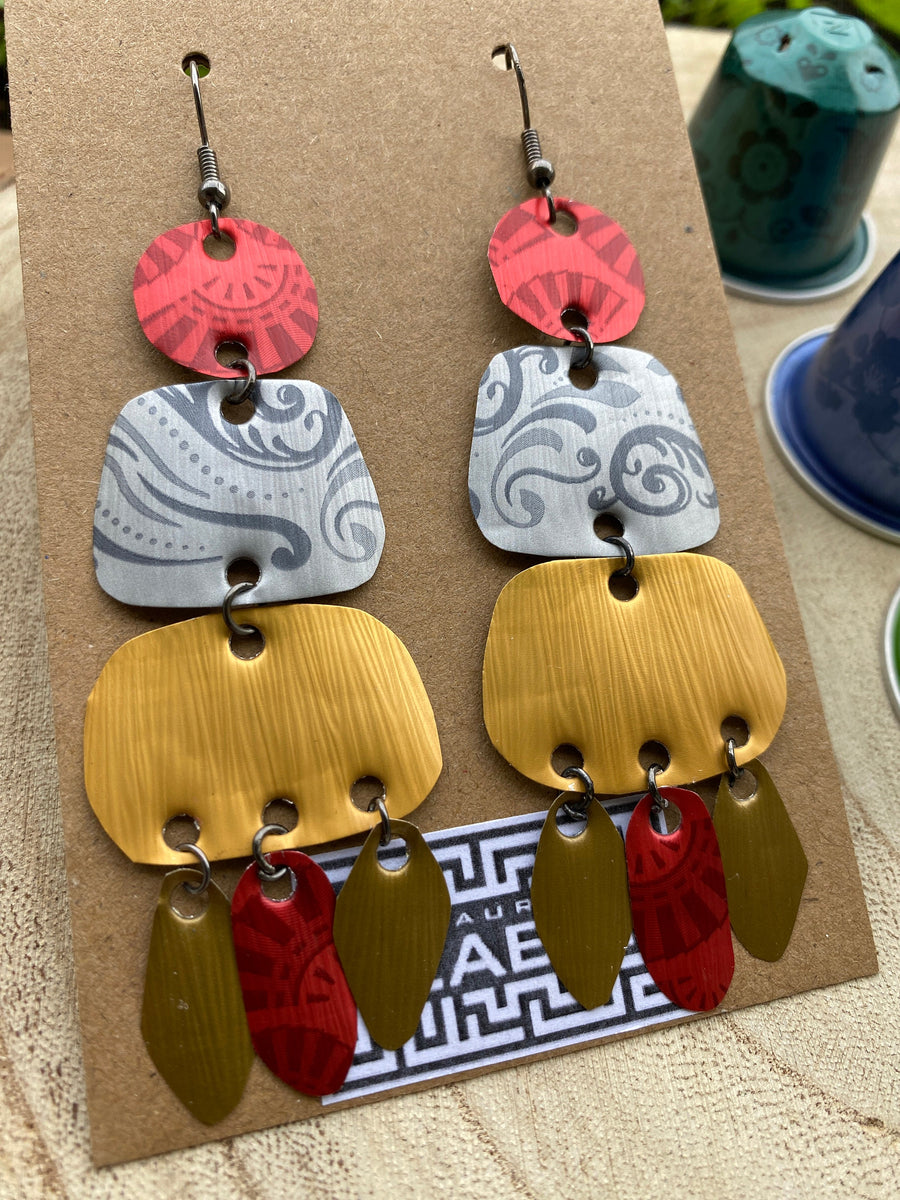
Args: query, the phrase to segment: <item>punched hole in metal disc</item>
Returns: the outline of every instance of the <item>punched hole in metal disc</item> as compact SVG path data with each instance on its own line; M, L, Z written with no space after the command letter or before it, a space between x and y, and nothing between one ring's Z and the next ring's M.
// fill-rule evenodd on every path
M734 799L741 801L751 800L756 796L758 788L758 782L755 776L748 767L743 767L733 783L729 781L729 790Z
M170 892L169 903L171 910L184 919L195 920L203 916L209 906L209 894L207 889L195 894L183 884L179 884Z
M627 602L633 600L639 591L639 583L633 574L625 575L619 575L613 574L608 581L609 591L615 599L621 602Z
M638 761L646 773L652 765L658 766L663 773L667 768L671 760L671 756L666 746L661 742L654 740L649 740L643 744L638 752Z
M733 737L736 747L742 747L749 741L750 733L749 725L745 719L733 714L726 717L721 723L720 730L723 742Z
M384 870L392 872L402 869L410 859L408 848L404 839L400 837L393 837L388 847L379 846L377 850L377 858L379 866Z
M209 233L203 240L203 248L207 257L219 261L227 261L235 255L236 245L232 237L221 230L217 238L214 233Z
M670 800L666 808L660 810L654 807L651 811L650 822L654 829L662 836L669 836L677 831L681 825L681 812L675 803Z
M200 824L195 818L187 814L177 814L167 820L162 831L163 838L167 846L173 849L184 843L197 843L200 835Z
M581 836L587 828L587 815L573 815L572 811L567 811L566 805L561 805L556 809L555 818L558 831L565 837L573 838ZM577 801L577 797L573 796L573 800Z
M365 776L358 779L350 786L350 798L355 807L364 812L375 813L374 802L385 797L386 789L382 780L374 776Z
M288 867L277 879L271 879L260 875L259 884L262 895L270 901L281 902L289 899L294 893L296 886L296 878L293 872Z
M624 527L621 521L610 513L601 513L594 518L593 525L594 532L598 539L603 540L612 537L624 537Z
M254 584L258 583L261 572L257 562L249 558L239 558L232 561L226 569L226 580L231 587L239 583L249 583Z
M568 767L584 767L584 757L577 747L567 743L563 743L555 748L550 757L550 762L553 769L565 782L566 787L568 783L563 773Z
M239 636L232 634L229 639L229 649L236 658L246 661L251 661L259 657L265 649L265 637L257 627L248 626L250 632Z
M282 796L269 801L264 807L261 814L261 821L263 825L280 825L288 832L294 829L298 822L298 813L296 805L290 800Z
M574 215L557 203L556 208L556 220L549 227L557 234L564 237L569 237L575 234L578 228L578 223Z

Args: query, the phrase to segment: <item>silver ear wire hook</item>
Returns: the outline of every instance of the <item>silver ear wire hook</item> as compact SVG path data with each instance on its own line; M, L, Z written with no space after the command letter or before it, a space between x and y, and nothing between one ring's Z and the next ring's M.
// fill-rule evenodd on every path
M198 60L192 56L189 60L189 72L201 139L201 145L197 151L201 177L198 198L208 211L214 236L219 239L222 235L219 226L219 217L230 201L230 190L220 177L216 154L210 146L200 90Z
M526 173L530 184L543 194L548 203L549 221L552 225L556 220L556 210L550 188L555 176L555 171L551 162L543 157L538 132L531 126L529 105L524 77L516 50L510 42L504 45L506 66L515 72L521 103L524 127L521 137L526 158Z
M519 90L522 109L524 129L531 128L529 108L526 85L518 56L514 46L510 43L504 46L507 69L512 69L515 73Z

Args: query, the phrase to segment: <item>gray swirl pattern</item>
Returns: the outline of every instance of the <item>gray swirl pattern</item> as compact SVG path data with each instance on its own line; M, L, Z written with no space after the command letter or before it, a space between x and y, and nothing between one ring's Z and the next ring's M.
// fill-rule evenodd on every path
M310 381L259 380L254 390L255 413L247 423L233 426L221 414L222 399L234 385L224 380L157 388L130 401L117 418L108 441L94 518L94 559L98 582L109 595L127 604L169 607L213 607L221 604L227 590L226 569L235 559L248 558L260 565L260 580L242 602L257 604L326 595L356 587L372 576L384 544L384 527L376 492L349 422L337 398Z
M626 536L637 554L675 552L702 545L714 536L719 522L717 495L679 384L659 361L645 352L616 346L596 347L594 361L599 375L591 389L581 390L569 380L570 363L582 348L525 346L495 356L481 380L469 469L470 502L479 527L488 540L502 549L551 557L618 556L619 550L597 538L593 526L598 513L610 513L622 523Z

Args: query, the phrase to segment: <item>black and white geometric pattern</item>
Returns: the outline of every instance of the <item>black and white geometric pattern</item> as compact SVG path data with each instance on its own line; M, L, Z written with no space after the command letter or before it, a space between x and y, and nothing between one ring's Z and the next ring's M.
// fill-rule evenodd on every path
M435 981L415 1036L396 1052L386 1051L372 1042L361 1020L355 1059L342 1089L324 1103L375 1093L485 1065L517 1060L553 1048L573 1045L671 1020L686 1014L657 990L634 942L630 942L612 997L606 1005L587 1012L563 989L536 934L531 912L530 883L535 854L545 812L427 834L429 845L444 870L452 901L450 931ZM314 856L339 891L352 866L356 850ZM639 797L630 797L606 808L622 835ZM400 843L381 852L385 860L405 853Z

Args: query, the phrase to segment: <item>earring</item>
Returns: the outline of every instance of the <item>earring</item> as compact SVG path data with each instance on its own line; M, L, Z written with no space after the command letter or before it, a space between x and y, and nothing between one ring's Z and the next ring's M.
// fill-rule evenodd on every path
M441 771L441 755L433 713L417 670L399 638L366 612L332 605L270 604L345 591L371 578L382 552L384 529L377 494L346 415L334 394L312 381L260 378L290 366L312 345L318 314L315 286L296 250L280 235L251 221L223 217L229 198L206 132L197 58L187 61L201 133L199 195L208 217L158 236L139 261L133 284L138 317L151 342L176 361L213 379L156 388L127 403L109 436L93 522L97 581L114 599L132 604L221 610L150 631L120 647L107 662L87 702L84 745L86 791L105 831L134 862L180 864L198 859L204 912L172 909L197 874L182 868L165 877L151 941L142 1023L150 1055L177 1095L202 1121L220 1121L241 1096L251 1061L247 1037L268 1066L292 1086L316 1095L340 1087L356 1041L356 1013L332 940L334 893L319 867L291 847L314 845L369 830L373 818L351 803L351 786L364 775L379 777L392 815L401 817L424 800ZM252 845L255 860L238 885L231 914L238 959L226 928L224 896L210 881L210 862L245 855ZM169 820L187 814L197 830L195 839L172 850L161 835ZM274 798L292 802L298 815L293 831L265 823L264 810ZM290 893L280 899L265 894L275 875ZM249 561L248 577L234 582L228 571ZM222 364L226 345L236 346L240 358ZM262 855L262 837L271 837L272 853ZM379 953L372 942L359 955Z
M636 252L622 228L595 208L550 196L553 171L530 124L523 74L514 48L506 46L506 66L515 71L522 101L529 182L542 193L502 217L490 242L489 261L502 301L546 334L567 339L568 346L524 346L495 356L481 380L469 472L472 511L486 538L503 549L558 559L527 569L505 586L493 613L484 658L484 720L493 745L520 772L552 787L560 781L551 759L560 746L577 747L583 767L562 772L569 786L551 808L538 846L531 889L536 927L560 980L586 1008L608 1001L629 939L629 900L637 944L659 989L684 1008L709 1009L722 1001L734 970L724 875L714 826L699 795L676 785L707 778L721 768L723 720L743 715L750 732L746 745L732 748L736 767L763 750L776 733L786 702L784 669L754 604L733 570L712 557L681 554L713 538L719 518L715 487L679 386L664 366L647 352L596 343L630 332L643 305L642 275ZM647 791L630 818L624 857L618 837L596 796L635 792L645 781ZM644 774L639 753L654 745L669 756ZM650 817L678 818L677 829L654 830ZM577 817L587 824L575 837L564 825ZM563 213L576 225L569 237L558 227ZM767 887L757 871L756 892Z

